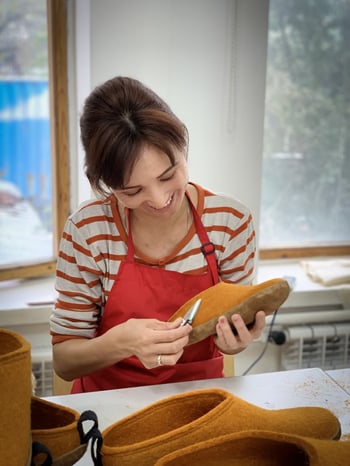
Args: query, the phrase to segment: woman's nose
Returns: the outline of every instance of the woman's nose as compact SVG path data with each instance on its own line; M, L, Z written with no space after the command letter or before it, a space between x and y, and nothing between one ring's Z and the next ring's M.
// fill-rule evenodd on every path
M159 188L153 188L149 193L148 200L149 206L150 204L153 208L160 209L166 206L170 199L170 195Z

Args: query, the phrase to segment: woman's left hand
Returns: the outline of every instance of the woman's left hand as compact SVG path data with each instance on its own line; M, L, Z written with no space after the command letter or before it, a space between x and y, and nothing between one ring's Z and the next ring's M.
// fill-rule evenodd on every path
M216 345L221 352L225 354L235 354L240 352L246 348L255 339L259 338L265 325L265 313L262 311L258 311L255 317L254 325L248 329L242 318L239 314L234 314L231 318L232 323L238 334L233 333L231 326L225 316L219 317L216 327L216 332L217 334L214 340Z

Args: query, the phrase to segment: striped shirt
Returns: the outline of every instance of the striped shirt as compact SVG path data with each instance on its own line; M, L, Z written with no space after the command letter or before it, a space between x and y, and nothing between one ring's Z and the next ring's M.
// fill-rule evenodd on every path
M56 288L58 296L50 321L52 340L53 344L75 337L91 338L95 336L99 318L102 315L120 265L127 257L127 234L120 216L116 198L111 196L104 199L90 201L82 206L67 219L61 241L56 274ZM228 196L214 194L196 184L198 195L197 211L211 241L215 247L220 279L234 283L247 284L251 283L254 277L255 249L255 233L251 214L248 208L238 200ZM207 271L207 262L200 249L201 244L193 224L187 234L170 255L161 261L149 262L150 258L140 255L135 257L136 262L188 274L199 274Z

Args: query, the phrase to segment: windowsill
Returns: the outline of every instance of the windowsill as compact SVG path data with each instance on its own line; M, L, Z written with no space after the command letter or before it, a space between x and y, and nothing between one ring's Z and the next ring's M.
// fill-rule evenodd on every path
M287 300L283 306L297 307L301 305L315 306L326 305L337 305L342 302L344 306L350 307L350 283L346 284L331 286L325 286L312 280L306 273L301 264L302 259L283 259L279 260L268 260L260 261L258 265L257 282L258 283L274 278L294 277L295 281L295 286Z
M41 277L30 279L15 280L0 282L0 310L2 311L23 310L52 308L54 302L57 294L54 287L54 276L51 275L46 277Z
M345 302L350 308L350 284L326 287L311 280L307 275L300 264L299 260L282 260L260 261L258 265L257 284L273 278L284 277L294 277L296 281L295 287L284 305L293 306L299 306L301 302L310 305L328 305L339 304L339 302ZM57 294L54 288L54 275L51 276L28 279L0 282L0 311L4 311L41 309L45 312L52 307Z

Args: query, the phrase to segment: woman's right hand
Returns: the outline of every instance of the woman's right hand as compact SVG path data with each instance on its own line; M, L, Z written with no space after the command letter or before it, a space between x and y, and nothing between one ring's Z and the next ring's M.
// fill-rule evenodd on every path
M131 319L109 330L103 337L119 349L116 354L120 354L120 350L125 351L127 356L136 356L148 370L161 365L175 365L182 355L185 347L188 343L190 333L192 329L191 325L180 326L182 319L180 318L172 322L165 322L154 319ZM115 339L119 341L112 341Z
M122 360L133 355L137 357L148 370L160 365L175 365L183 353L184 348L187 344L192 327L188 325L180 326L182 319L180 318L173 322L165 322L154 319L131 319L110 329L104 334L91 339L79 338L73 338L53 345L53 359L55 372L63 379L70 380L86 375L117 363Z

